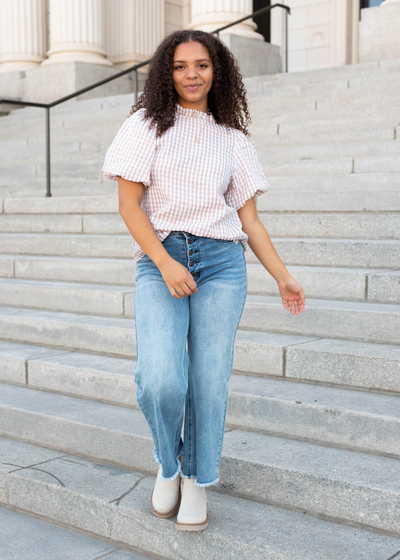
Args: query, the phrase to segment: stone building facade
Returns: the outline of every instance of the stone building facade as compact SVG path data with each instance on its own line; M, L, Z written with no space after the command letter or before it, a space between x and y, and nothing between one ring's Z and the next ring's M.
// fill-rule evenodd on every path
M0 0L0 95L35 99L35 93L45 98L72 91L118 71L149 59L152 53L164 36L177 29L194 28L210 32L251 13L266 3L249 0L18 0ZM400 0L284 0L280 2L290 7L291 12L288 16L288 70L293 72L351 64L384 58L400 57L400 41L396 32L400 27ZM285 71L285 10L279 7L256 19L249 19L221 33L220 37L225 40L240 61L244 77ZM143 78L146 71L146 65L139 70ZM46 81L46 88L39 86ZM40 69L39 73L31 72Z

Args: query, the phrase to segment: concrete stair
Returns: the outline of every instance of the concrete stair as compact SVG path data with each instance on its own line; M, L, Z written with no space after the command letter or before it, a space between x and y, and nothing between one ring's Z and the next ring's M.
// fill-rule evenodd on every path
M116 546L107 539L94 538L86 531L73 531L45 521L32 514L27 515L4 508L0 508L0 523L2 530L2 560L12 560L17 559L21 560L25 558L45 560L71 560L99 560L104 557L110 560L145 560L147 557L134 551L136 547L124 546ZM157 555L152 558L163 558Z
M99 175L105 151L134 102L131 94L67 103L52 109L53 198L44 198L44 116L29 107L0 118L0 149L8 158L2 167L0 183L0 501L5 527L18 522L45 532L34 517L64 526L64 538L88 546L86 558L106 557L131 560L147 557L177 559L386 560L400 556L400 137L399 99L400 59L306 72L264 76L245 80L253 121L249 129L272 189L257 201L258 213L287 269L304 287L307 309L297 317L284 310L276 283L247 247L248 295L236 338L219 483L208 489L210 526L200 537L176 533L172 519L160 520L150 510L150 496L157 471L150 431L137 403L134 376L136 357L134 294L136 269L132 256L132 239L118 211L116 185Z
M291 509L231 495L227 492L209 492L208 498L213 530L202 533L200 538L177 535L172 520L159 520L151 511L148 498L154 485L154 478L143 472L88 459L39 446L1 438L1 452L6 461L0 472L0 479L7 489L5 496L11 506L94 534L144 550L147 555L159 555L172 560L178 557L206 559L230 558L234 560L248 559L291 560L294 552L300 558L311 560L318 558L329 558L333 550L345 559L369 557L385 560L398 551L398 538L308 515L305 508Z

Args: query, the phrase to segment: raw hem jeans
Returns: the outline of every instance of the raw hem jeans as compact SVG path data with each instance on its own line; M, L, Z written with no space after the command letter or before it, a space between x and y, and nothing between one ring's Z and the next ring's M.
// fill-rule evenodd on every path
M136 393L138 404L145 417L154 441L154 460L162 465L161 476L162 480L173 480L181 473L182 478L195 478L195 486L201 487L216 484L219 480L219 468L224 437L228 392L228 382L232 371L235 338L247 295L247 270L243 247L240 242L203 237L182 231L172 231L162 242L169 255L190 270L196 282L198 292L178 299L173 297L159 270L152 260L146 255L137 262L134 298L137 360L135 371ZM178 459L183 453L183 465Z

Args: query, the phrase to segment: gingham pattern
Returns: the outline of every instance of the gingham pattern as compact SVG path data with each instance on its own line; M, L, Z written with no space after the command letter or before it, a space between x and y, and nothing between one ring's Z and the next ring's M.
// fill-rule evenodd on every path
M241 222L237 212L249 198L260 195L269 190L269 184L265 176L254 146L247 136L236 129L217 124L213 116L201 111L185 108L177 103L175 124L162 137L155 139L155 128L149 129L149 121L144 120L144 108L135 112L124 122L107 151L101 173L110 180L117 181L119 176L134 182L142 182L144 186L141 206L146 213L158 238L163 241L172 230L182 230L196 235L229 240L240 241L246 251L248 236L243 232ZM137 262L146 254L134 239L133 259ZM198 144L194 141L196 134L199 139Z

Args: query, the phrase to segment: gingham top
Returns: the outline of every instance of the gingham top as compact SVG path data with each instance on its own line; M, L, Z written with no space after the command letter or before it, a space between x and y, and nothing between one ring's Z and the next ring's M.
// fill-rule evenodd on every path
M202 236L241 242L245 252L248 238L243 229L237 211L249 198L261 195L269 189L269 184L265 176L254 146L249 138L242 132L234 128L217 124L212 114L183 107L177 102L175 124L156 140L155 128L149 129L149 122L143 119L145 108L140 109L127 118L120 128L107 151L101 173L110 180L118 181L118 176L134 182L143 182L144 188L141 206L147 215L158 238L163 241L171 231L178 230ZM133 259L137 262L146 254L134 239Z

